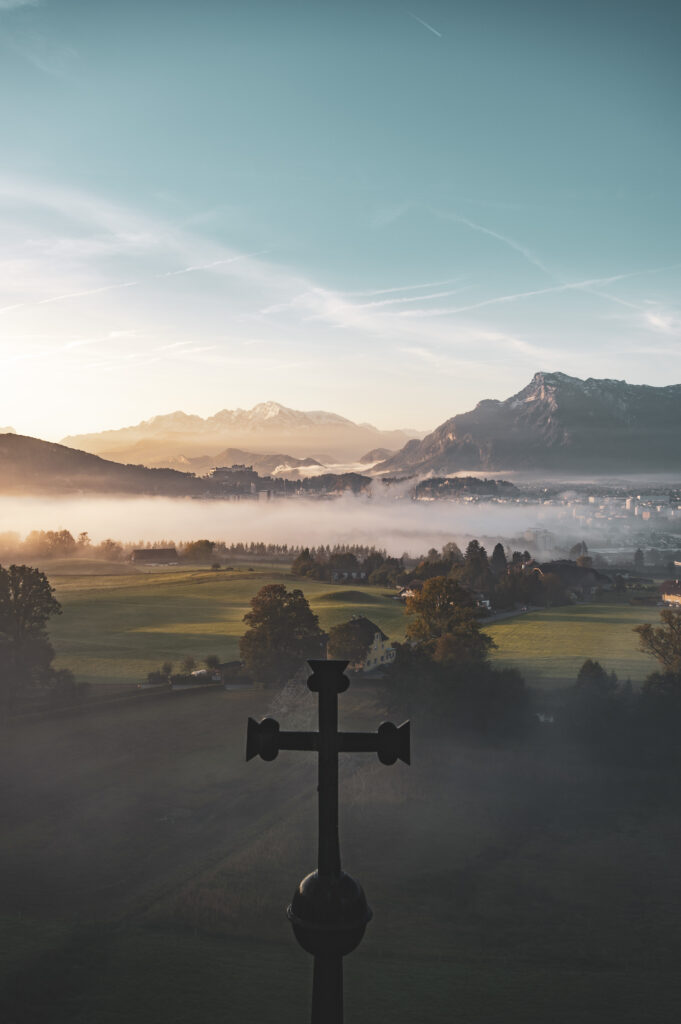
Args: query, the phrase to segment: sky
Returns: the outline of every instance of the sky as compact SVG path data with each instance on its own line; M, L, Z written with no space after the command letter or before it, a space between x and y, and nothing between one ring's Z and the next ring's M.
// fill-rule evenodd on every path
M324 409L379 426L429 430L484 398L507 398L540 369L654 385L681 383L681 60L681 6L671 2L487 0L344 1L120 0L0 0L0 425L46 439L129 424L178 409L202 415L272 400L296 409Z

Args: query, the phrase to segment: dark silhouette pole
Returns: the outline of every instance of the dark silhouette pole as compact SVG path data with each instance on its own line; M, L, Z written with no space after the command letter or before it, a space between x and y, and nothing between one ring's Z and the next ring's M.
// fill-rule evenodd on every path
M398 728L390 722L381 724L376 733L338 733L338 695L349 687L349 679L343 674L348 661L308 661L313 673L308 680L308 689L319 694L319 732L282 732L274 719L266 718L259 723L248 718L246 760L258 755L265 760L273 760L281 749L318 751L319 778L318 787L319 822L318 868L301 881L287 910L296 939L305 950L314 956L314 965L311 1022L315 1024L343 1024L343 979L342 958L359 945L372 914L360 884L341 870L338 824L338 752L376 752L381 762L390 766L398 759L410 764L410 723L406 722Z

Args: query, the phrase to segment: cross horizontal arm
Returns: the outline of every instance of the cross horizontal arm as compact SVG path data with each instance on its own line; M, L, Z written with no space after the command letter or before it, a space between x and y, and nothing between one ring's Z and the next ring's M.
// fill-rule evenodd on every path
M377 752L379 759L383 764L393 764L398 759L410 764L410 724L408 721L397 727L392 723L382 723L376 733L338 732L337 748L339 752Z
M393 764L399 759L410 764L410 723L407 721L398 727L388 722L381 723L376 733L342 732L334 733L329 739L331 745L327 750L337 752L376 752L380 761L387 765ZM259 755L264 760L276 759L279 750L320 751L320 734L315 732L281 731L275 719L265 718L259 723L249 717L248 722L246 760Z
M279 750L315 751L319 749L319 734L310 732L282 731L278 732L279 744Z
M339 732L337 739L337 748L339 752L376 752L378 748L378 733Z

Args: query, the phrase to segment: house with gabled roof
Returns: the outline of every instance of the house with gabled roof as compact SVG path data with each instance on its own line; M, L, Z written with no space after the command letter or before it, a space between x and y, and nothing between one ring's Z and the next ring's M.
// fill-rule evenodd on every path
M355 615L350 620L358 630L363 639L369 642L369 648L363 662L354 664L349 667L355 671L371 672L391 664L395 658L395 649L387 635L373 622L365 616Z
M661 595L661 599L666 605L677 607L681 607L681 580L677 579L675 580L666 580L660 587Z

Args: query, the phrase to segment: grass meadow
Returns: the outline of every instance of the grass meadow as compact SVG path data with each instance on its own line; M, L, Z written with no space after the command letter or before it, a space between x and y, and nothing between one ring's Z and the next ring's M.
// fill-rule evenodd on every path
M51 621L50 632L58 656L56 664L74 671L78 679L95 684L137 684L167 659L176 665L189 654L198 661L213 653L224 661L238 658L238 640L245 630L243 618L251 599L264 584L281 583L290 588L301 587L325 630L355 613L368 615L393 639L403 638L405 619L402 605L380 588L364 588L360 591L325 583L295 580L286 567L258 565L212 571L210 567L144 570L114 564L112 571L96 572L97 564L61 563L43 567L55 588L64 613Z
M238 658L238 641L244 630L243 618L251 599L261 586L274 582L302 589L325 630L355 614L367 615L392 639L402 641L407 620L402 604L383 588L356 588L293 578L284 566L255 564L216 572L207 567L136 569L128 565L71 561L44 566L63 606L63 615L52 620L50 631L58 655L56 665L71 668L79 680L100 684L137 684L167 659L177 666L187 654L199 661L211 653L226 661ZM654 660L638 651L634 625L658 621L658 609L609 601L536 611L490 624L487 630L498 646L492 657L497 664L520 668L531 686L550 689L572 684L585 658L596 658L609 670L637 685L655 667Z
M647 622L659 623L659 609L648 606L635 606L611 600L542 610L496 622L486 629L499 647L492 654L493 663L519 669L531 686L545 689L568 686L574 683L579 668L588 657L599 661L609 671L615 671L621 683L629 678L634 686L638 685L658 666L654 659L638 650L638 636L632 631L636 625Z

